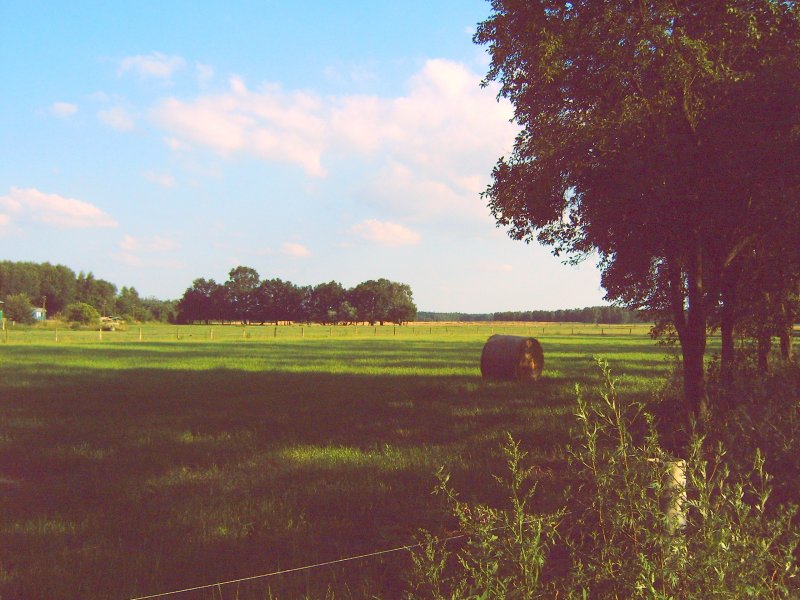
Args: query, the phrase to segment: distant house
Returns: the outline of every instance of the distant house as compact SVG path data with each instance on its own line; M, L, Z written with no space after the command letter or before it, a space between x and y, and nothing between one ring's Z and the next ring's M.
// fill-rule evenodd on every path
M37 321L42 321L46 320L46 309L37 307L33 307L32 312L33 318Z

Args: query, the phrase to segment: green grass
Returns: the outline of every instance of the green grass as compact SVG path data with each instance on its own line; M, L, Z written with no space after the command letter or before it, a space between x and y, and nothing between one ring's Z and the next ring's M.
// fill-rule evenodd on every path
M421 526L439 532L446 528L437 500L431 496L437 467L444 465L453 473L454 486L477 499L493 502L493 473L500 471L502 433L510 430L529 452L539 468L541 507L558 505L574 404L574 383L590 388L600 383L592 355L604 355L620 378L621 394L649 395L669 368L663 352L637 330L570 332L536 333L546 352L544 380L534 385L482 381L479 371L480 352L490 330L488 326L435 326L430 330L351 328L307 328L304 337L269 328L215 328L215 341L200 336L210 328L148 327L139 343L137 329L114 333L68 332L92 337L54 340L52 329L11 330L8 343L0 344L0 598L126 598L244 577L408 544ZM177 596L183 598L321 597L330 586L338 597L397 596L409 556L399 553L344 565ZM533 334L530 328L502 330Z

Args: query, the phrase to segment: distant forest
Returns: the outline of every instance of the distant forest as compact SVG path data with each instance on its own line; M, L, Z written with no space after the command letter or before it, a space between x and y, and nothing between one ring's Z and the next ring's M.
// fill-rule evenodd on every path
M476 313L478 314L419 311L417 317L420 321L447 322L515 321L528 322L567 322L617 324L625 324L641 322L640 312L612 306L596 306L577 309L564 309L551 311L541 310L496 312L492 313Z
M23 323L32 320L30 315L31 307L44 308L50 317L61 313L74 303L88 304L103 316L117 315L127 320L144 321L173 321L175 317L175 302L140 297L135 287L123 287L119 289L111 282L97 278L92 273L76 272L65 266L46 263L0 261L0 301L4 302L6 317Z
M10 309L16 304L46 308L48 316L55 316L72 303L87 303L103 315L116 315L130 320L176 322L207 319L208 315L197 313L197 293L204 283L218 289L214 296L224 291L228 300L236 296L244 275L258 276L248 268L238 267L231 272L238 276L223 284L196 280L180 301L140 297L135 287L118 287L111 282L96 278L92 273L76 272L66 266L47 263L0 261L0 300L5 302L6 316L14 318ZM303 310L295 316L300 320L313 320L321 322L349 322L355 320L406 321L413 317L414 309L410 286L382 280L361 284L350 291L335 282L304 288L298 294ZM490 321L567 322L621 324L634 323L640 320L637 312L610 306L598 306L579 309L514 311L487 313L475 313L418 311L415 319L423 321L475 322ZM383 315L382 311L366 310L362 296L367 284L374 284L392 297L398 297L403 301L385 302L381 305L400 307ZM280 285L281 289L293 286L288 282L272 279L261 286L264 290ZM265 315L258 315L257 322ZM247 319L257 315L246 315Z

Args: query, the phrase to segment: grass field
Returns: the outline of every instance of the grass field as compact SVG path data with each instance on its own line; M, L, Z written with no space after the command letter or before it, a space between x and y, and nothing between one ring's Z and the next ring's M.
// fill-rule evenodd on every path
M404 327L278 327L213 327L144 326L117 332L60 331L57 343L54 329L11 329L0 347L0 598L131 598L246 577L400 546L412 542L420 526L439 533L447 530L437 499L431 496L436 468L445 465L457 489L477 499L494 501L492 473L501 471L499 447L503 432L511 431L532 455L540 481L538 500L543 508L559 504L576 382L590 389L600 381L593 355L607 357L623 395L648 395L672 366L641 326L501 325L416 325ZM205 598L323 597L329 587L340 597L398 597L409 553L399 552L338 565L166 597ZM532 385L482 381L479 370L481 346L492 332L534 334L546 350L544 380Z

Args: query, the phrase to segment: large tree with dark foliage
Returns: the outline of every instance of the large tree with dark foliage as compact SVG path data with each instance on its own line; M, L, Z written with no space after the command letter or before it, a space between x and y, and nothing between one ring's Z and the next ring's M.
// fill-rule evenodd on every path
M674 2L670 0L491 0L492 14L479 27L474 41L487 45L492 59L486 81L500 82L500 95L513 102L515 121L522 127L509 158L500 158L485 196L499 225L508 226L511 237L528 241L537 240L574 259L596 252L600 258L607 299L666 315L678 336L683 354L684 392L689 413L702 417L709 411L703 363L709 317L720 310L725 345L724 362L729 363L737 300L735 292L747 277L743 257L758 259L757 246L771 243L775 231L797 228L799 159L797 131L800 100L800 40L797 4L775 0L723 0L712 2Z
M227 307L229 311L226 317L230 319L247 323L253 320L258 311L258 305L257 290L260 284L259 276L256 270L250 267L238 266L230 270L228 279L224 285L227 296Z
M394 322L399 324L411 320L416 317L417 309L413 301L413 294L410 286L381 278L377 280L369 280L359 284L348 293L349 301L355 309L359 320L368 322L373 325L376 321L382 324L387 321Z

